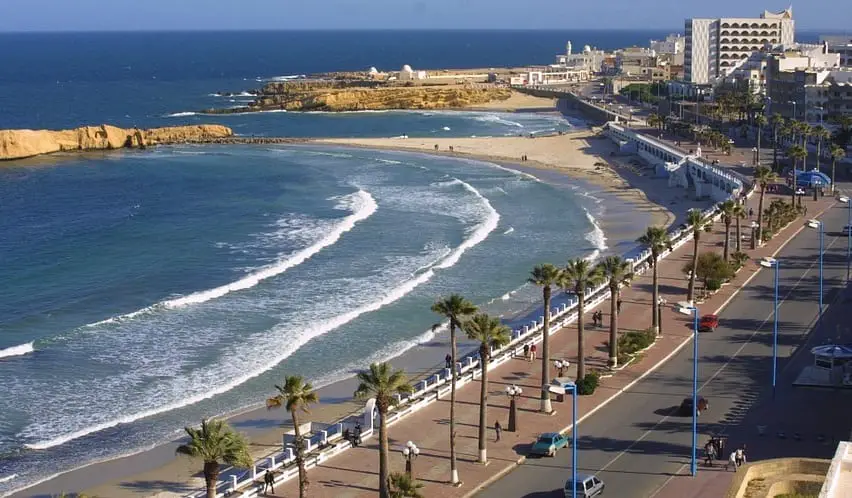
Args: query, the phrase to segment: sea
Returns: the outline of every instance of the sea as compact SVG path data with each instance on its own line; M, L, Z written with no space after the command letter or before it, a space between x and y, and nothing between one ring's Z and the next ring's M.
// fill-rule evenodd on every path
M185 425L259 405L284 374L300 374L322 387L371 362L388 359L435 337L438 318L428 309L437 297L457 293L510 322L536 306L539 292L524 282L534 264L597 256L615 248L598 222L608 208L581 183L547 181L509 165L420 154L313 145L265 146L165 146L151 150L77 154L7 163L0 167L0 452L0 496L88 464L138 452L177 437ZM240 135L311 137L482 137L565 131L586 125L579 117L551 114L458 111L246 114L209 117L198 114L199 109L244 105L262 84L323 71L367 69L496 67L549 63L568 41L607 49L644 44L667 33L640 31L357 31L335 32L0 33L0 128L56 129L106 123L129 128L222 122Z

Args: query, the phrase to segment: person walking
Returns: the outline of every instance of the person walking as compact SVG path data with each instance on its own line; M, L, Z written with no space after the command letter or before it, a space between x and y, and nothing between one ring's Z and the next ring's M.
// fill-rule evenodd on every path
M617 309L617 314L619 314L620 316L622 305L622 300L619 298L617 301L616 305Z
M274 494L274 476L270 470L267 470L264 476L264 485L263 492L267 494L267 487L270 492Z
M704 449L705 451L705 465L712 467L713 465L713 461L716 457L716 451L715 446L712 441L708 441L705 445Z
M741 447L737 449L735 453L736 463L737 467L739 467L743 465L746 461L745 450L745 446L741 446Z
M502 428L501 424L500 424L499 420L496 420L494 426L495 431L496 435L496 438L495 442L499 442L501 440Z
M530 345L526 342L523 347L523 351L524 357L527 361L531 361L530 358Z
M537 352L537 347L534 343L530 348L530 354L531 360L529 361L535 361Z
M449 370L450 368L451 370L452 362L452 358L451 354L448 353L445 357L445 368Z
M733 468L736 473L737 469L737 461L736 457L737 453L738 452L734 451L730 453L728 461L725 467L726 472L729 466Z

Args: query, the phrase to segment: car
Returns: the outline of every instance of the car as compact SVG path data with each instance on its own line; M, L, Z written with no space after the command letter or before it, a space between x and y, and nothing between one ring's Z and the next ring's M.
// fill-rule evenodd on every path
M845 225L843 228L843 233L844 235L848 235L852 229L852 225Z
M692 416L693 397L688 397L683 399L679 407L679 414L686 416ZM698 400L698 408L696 411L696 415L699 416L702 411L709 410L710 407L709 402L705 397L699 396L697 402Z
M540 434L535 442L532 446L531 450L531 454L536 455L551 456L551 457L555 456L556 452L567 445L568 439L564 436L555 432L546 433Z
M576 483L576 498L590 498L599 496L604 492L605 485L596 475L578 475ZM573 498L572 488L574 487L574 481L568 478L563 489L565 498Z
M713 332L718 327L719 321L718 316L713 314L709 314L701 317L699 324L699 332Z

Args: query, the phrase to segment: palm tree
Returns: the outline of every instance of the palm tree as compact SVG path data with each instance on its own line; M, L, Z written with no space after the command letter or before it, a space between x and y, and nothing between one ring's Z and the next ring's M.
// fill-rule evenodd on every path
M804 170L804 160L807 156L807 153L804 147L799 145L795 145L788 148L787 153L788 157L790 157L793 163L792 193L791 197L792 205L796 206L796 191L798 190L796 169L796 165L799 160L803 160L803 172Z
M733 215L736 222L736 237L735 252L740 254L741 250L741 239L742 241L741 232L741 220L747 217L747 211L745 205L742 203L736 202L733 212Z
M760 187L760 193L757 226L756 237L752 238L751 246L752 250L756 248L756 241L762 241L764 201L767 186L772 183L777 179L777 174L770 169L762 166L758 166L755 171L755 181Z
M463 320L477 311L476 306L458 294L453 294L448 297L437 301L431 306L432 311L443 316L449 320L451 345L451 392L449 429L450 433L450 449L451 483L455 485L459 482L455 448L455 410L457 375L457 349L456 330L460 327Z
M708 221L702 215L700 209L690 209L687 213L686 223L690 226L693 234L693 250L692 267L697 269L697 263L698 259L701 234L709 228ZM694 271L690 274L687 295L687 301L691 303L694 301L695 282L696 276Z
M424 487L422 483L417 482L405 473L394 472L390 474L388 483L390 496L392 498L423 498L423 496L420 492L420 488Z
M836 164L837 160L841 159L845 156L845 151L843 148L836 146L831 147L832 166L831 171L832 193L834 192L835 186L835 178Z
M757 114L754 119L754 123L757 128L757 145L756 162L755 166L760 164L760 156L762 133L763 127L767 125L768 121L766 117L762 114Z
M777 159L778 147L779 134L780 130L784 127L785 120L783 116L777 113L770 118L770 123L772 127L773 131L773 169L777 169L778 165Z
M671 240L665 228L661 226L652 226L647 228L645 233L636 241L650 248L651 254L649 261L653 271L652 314L652 327L655 333L659 334L659 314L657 309L659 304L658 267L658 260L661 253L666 249L671 247Z
M819 172L820 168L820 161L822 149L821 149L823 141L830 138L830 132L822 126L817 126L813 128L813 137L817 139L816 160L816 168Z
M240 434L236 432L224 421L215 419L203 419L200 429L185 426L185 430L190 440L176 448L176 454L202 459L204 463L203 472L205 479L208 498L216 498L216 491L220 464L225 464L240 468L246 468L251 467L253 463L249 454L247 440Z
M629 285L634 276L631 270L631 264L623 259L619 256L609 256L598 264L598 271L609 285L611 309L610 332L609 347L610 345L609 368L615 368L618 364L618 303L620 300L620 288L624 285Z
M544 308L544 329L542 345L542 386L548 385L550 380L549 373L550 354L549 347L550 313L550 304L551 300L552 286L559 284L560 276L560 270L552 264L546 263L535 267L532 271L528 282L535 285L542 287L542 291ZM541 412L548 413L552 412L552 408L549 390L543 388L541 394Z
M299 498L304 498L309 483L304 462L304 438L301 432L298 416L299 412L309 413L309 405L320 402L310 383L305 382L301 376L285 376L283 385L276 385L277 395L266 400L266 404L268 409L284 406L286 410L290 413L294 429L296 453L296 460L299 472Z
M354 394L355 398L363 400L374 397L379 416L379 448L380 452L379 477L379 498L389 498L388 481L389 483L388 454L387 414L390 408L398 402L395 395L412 393L413 389L409 383L405 374L402 370L394 370L388 362L371 364L368 371L362 371L357 374L359 385Z
M724 243L723 258L726 262L729 260L730 238L730 228L734 218L737 204L734 200L727 200L721 203L719 207L722 214L722 219L725 226L725 234Z
M480 313L464 323L464 328L468 338L480 342L479 349L481 376L480 404L479 423L479 463L487 462L486 445L488 375L488 364L490 360L492 349L503 347L511 341L510 329L501 323L500 319L491 317L485 313Z
M599 267L595 266L587 259L580 258L569 260L561 275L560 286L574 293L578 297L577 316L578 347L577 380L585 378L584 339L584 317L585 297L587 289L602 284L604 278L600 271Z

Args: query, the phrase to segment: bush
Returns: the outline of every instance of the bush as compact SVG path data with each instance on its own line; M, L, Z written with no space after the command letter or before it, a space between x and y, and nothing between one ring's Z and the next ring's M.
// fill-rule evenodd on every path
M578 394L583 395L590 395L594 393L599 384L600 380L600 374L596 371L592 371L576 382L577 386Z
M618 346L619 356L625 355L629 356L652 345L656 339L656 333L652 330L649 329L644 331L634 331L626 332L620 335L618 341ZM620 358L618 362L622 362Z
M706 280L705 285L706 290L713 292L714 291L718 291L721 287L723 283L723 281L718 279L710 279Z

